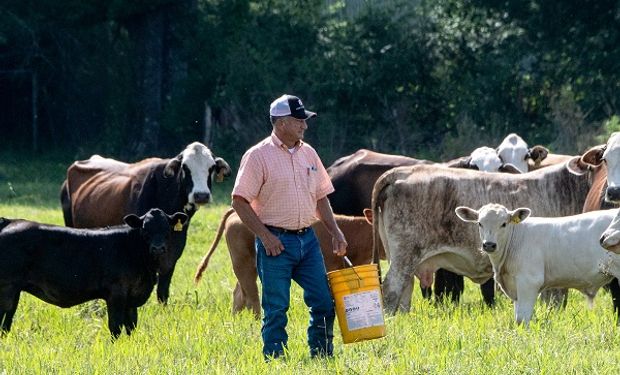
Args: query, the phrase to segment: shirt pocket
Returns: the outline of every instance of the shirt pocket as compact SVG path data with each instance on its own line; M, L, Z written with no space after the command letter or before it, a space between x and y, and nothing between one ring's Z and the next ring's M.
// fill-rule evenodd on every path
M315 166L308 166L307 169L306 180L306 184L308 191L314 199L315 197L316 199L318 176L317 170Z

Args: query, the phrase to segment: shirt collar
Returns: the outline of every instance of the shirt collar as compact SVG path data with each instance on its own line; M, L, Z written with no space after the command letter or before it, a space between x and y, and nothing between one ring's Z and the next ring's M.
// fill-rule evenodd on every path
M284 150L288 150L288 146L281 141L273 131L271 134L271 142L278 147ZM303 146L304 142L300 139L296 145L295 144L295 149L296 151Z

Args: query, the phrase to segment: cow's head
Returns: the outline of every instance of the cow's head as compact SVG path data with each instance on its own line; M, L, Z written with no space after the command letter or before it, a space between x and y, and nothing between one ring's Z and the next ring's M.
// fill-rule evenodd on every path
M192 206L199 206L211 202L212 198L211 188L213 176L218 182L222 181L224 176L230 176L231 172L231 168L225 160L219 157L215 157L209 148L198 142L194 142L186 147L184 151L168 162L164 170L164 177L170 178L177 175L182 185L182 189L186 191L188 204Z
M486 172L522 173L513 165L508 163L504 163L499 156L496 150L486 146L482 146L474 150L468 157L464 157L448 163L447 166L455 168L473 169Z
M504 164L510 164L516 167L519 171L523 173L528 171L528 159L532 159L535 165L537 165L548 156L548 150L544 147L539 145L529 148L526 142L518 135L514 133L507 135L497 149L497 152Z
M168 240L172 231L182 231L184 225L188 222L188 217L185 213L178 212L172 215L167 215L160 209L155 208L150 210L142 216L131 214L124 217L124 222L128 225L133 228L139 229L142 236L149 245L149 249L151 254L156 256L164 254L168 249Z
M475 166L475 169L486 172L522 173L519 169L512 164L503 162L496 150L489 147L484 146L476 149L470 154L470 166Z
M455 213L461 220L466 222L477 223L479 227L479 232L482 243L482 250L488 253L494 253L498 248L504 248L505 244L507 243L510 227L519 223L529 217L531 211L527 208L519 208L511 212L505 207L499 204L490 203L484 206L477 211L468 207L462 206L455 208Z
M578 175L582 175L591 169L605 163L607 171L607 187L605 196L605 200L609 202L619 204L620 202L620 132L616 132L611 135L606 144L598 145L589 149L580 157L576 157L572 159L567 163L567 167L570 172Z

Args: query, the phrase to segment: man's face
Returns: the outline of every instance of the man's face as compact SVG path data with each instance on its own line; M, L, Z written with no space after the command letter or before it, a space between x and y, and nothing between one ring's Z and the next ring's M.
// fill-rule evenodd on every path
M307 129L307 125L306 120L293 118L295 117L288 116L282 120L284 124L282 128L283 130L284 136L291 140L302 140L304 135L305 130Z

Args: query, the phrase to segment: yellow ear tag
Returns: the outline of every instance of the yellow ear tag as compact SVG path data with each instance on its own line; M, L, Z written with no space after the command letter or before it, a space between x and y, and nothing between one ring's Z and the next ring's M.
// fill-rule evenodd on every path
M521 220L518 216L514 216L513 218L512 216L511 222L515 224L519 224L521 221Z
M182 231L183 227L183 223L182 225L180 218L177 223L174 225L173 230L178 232Z

